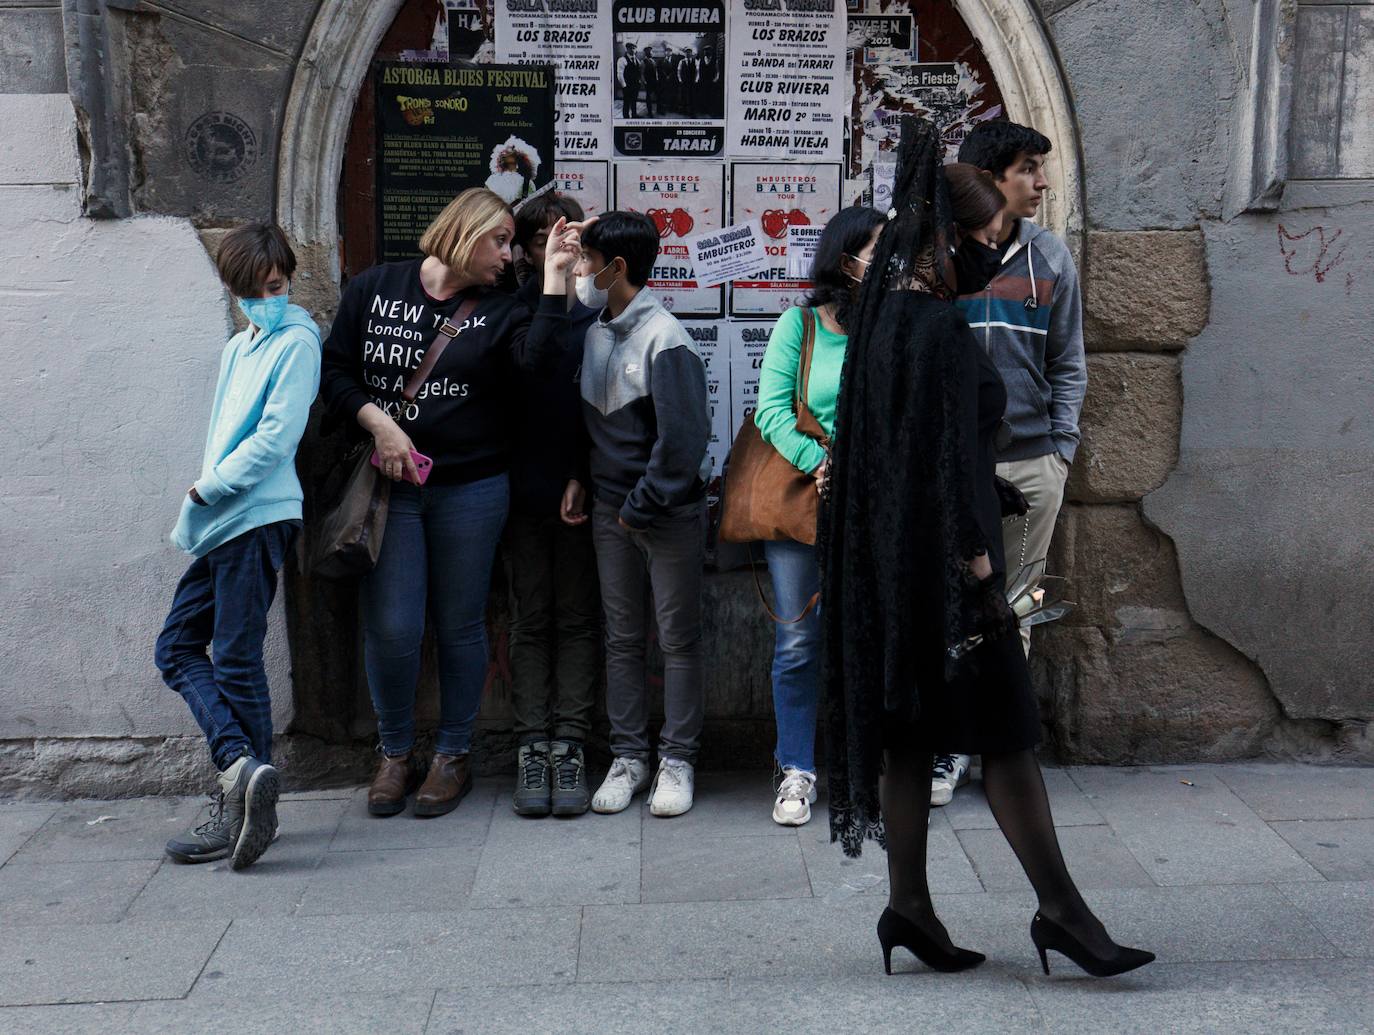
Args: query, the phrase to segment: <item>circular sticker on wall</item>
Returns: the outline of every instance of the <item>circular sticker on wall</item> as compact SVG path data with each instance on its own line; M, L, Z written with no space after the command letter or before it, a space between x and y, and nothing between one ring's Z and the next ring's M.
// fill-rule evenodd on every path
M259 149L255 134L243 120L228 112L210 112L197 119L188 130L186 137L187 160L195 171L206 179L220 183L229 183L240 179L256 161Z

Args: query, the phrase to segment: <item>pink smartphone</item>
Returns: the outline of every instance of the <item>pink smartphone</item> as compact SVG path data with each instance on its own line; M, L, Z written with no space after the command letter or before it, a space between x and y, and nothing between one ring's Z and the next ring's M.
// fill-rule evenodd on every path
M418 479L414 484L424 485L433 467L433 460L412 448L411 455L417 469ZM380 468L379 458L375 449L370 459L372 464Z

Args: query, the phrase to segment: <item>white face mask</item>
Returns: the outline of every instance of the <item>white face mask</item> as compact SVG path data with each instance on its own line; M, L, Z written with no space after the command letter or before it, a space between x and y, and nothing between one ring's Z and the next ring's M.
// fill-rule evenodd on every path
M598 310L606 306L610 287L614 286L615 280L606 288L599 288L594 284L597 277L613 264L609 263L596 274L576 277L575 293L579 302L585 306Z
M866 274L870 261L857 256L845 254L849 258L856 263L861 263L864 271ZM842 270L846 276L857 284L861 284L863 278L854 276L846 270Z

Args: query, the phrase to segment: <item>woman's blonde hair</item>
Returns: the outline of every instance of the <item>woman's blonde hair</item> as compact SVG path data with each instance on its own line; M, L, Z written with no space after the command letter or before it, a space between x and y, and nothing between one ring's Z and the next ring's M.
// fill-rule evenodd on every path
M420 238L419 247L422 252L437 259L454 271L464 271L470 263L477 244L484 236L501 226L511 215L509 207L501 197L489 189L476 187L467 189L454 198L431 223Z

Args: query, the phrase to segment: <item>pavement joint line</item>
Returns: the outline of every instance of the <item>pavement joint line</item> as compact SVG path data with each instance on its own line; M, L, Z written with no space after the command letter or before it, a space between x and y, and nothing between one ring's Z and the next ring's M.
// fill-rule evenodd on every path
M431 995L429 1007L427 1011L421 1031L424 1033L428 1033L434 1010L440 990L439 988L435 988Z
M1271 884L1279 895L1298 915L1303 923L1316 933L1337 953L1339 958L1368 958L1353 955L1340 948L1308 915L1299 904L1294 901L1285 891L1285 886L1299 884L1309 885L1316 882L1303 882L1289 881L1280 883L1276 882ZM1324 884L1333 882L1323 880Z
M195 990L206 970L210 961L215 955L236 919L231 917L221 933L215 944L207 955L196 975L185 993L179 999L184 1001L189 998Z
M168 862L168 857L164 855L153 868L148 877L135 895L129 901L121 912L116 922L122 921L128 918L135 904L146 891L151 882Z
M577 932L577 949L574 966L574 975L572 980L575 985L578 982L580 973L580 964L583 936L583 931L585 915L585 906L581 906L578 911Z

